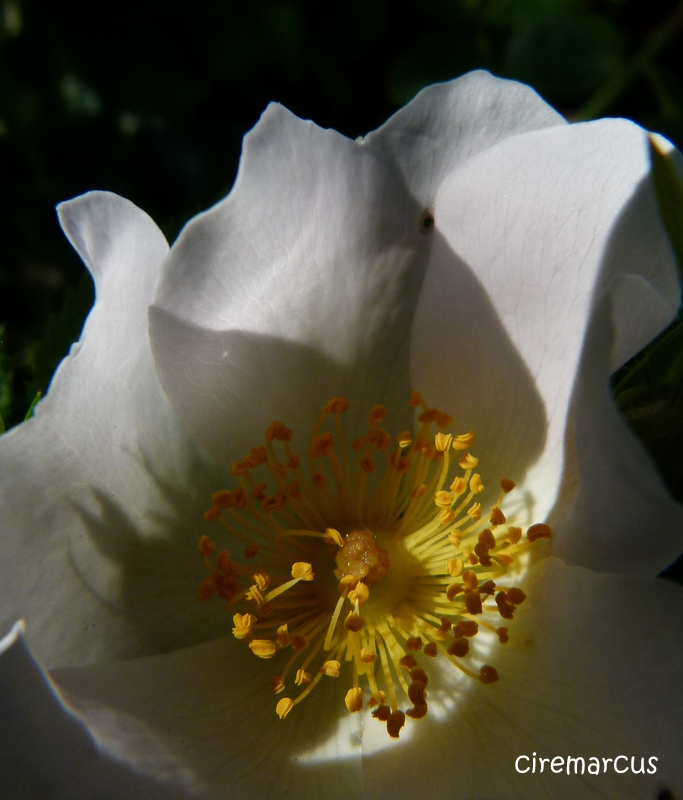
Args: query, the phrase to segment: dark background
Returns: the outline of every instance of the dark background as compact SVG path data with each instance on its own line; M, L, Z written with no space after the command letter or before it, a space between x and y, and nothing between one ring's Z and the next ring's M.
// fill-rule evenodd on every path
M529 83L571 120L625 115L683 145L682 38L683 4L653 0L409 0L346 0L334 3L309 0L274 2L163 2L159 0L124 2L0 0L0 361L0 412L8 427L21 421L38 389L46 390L55 367L78 335L93 298L92 282L57 226L54 204L91 189L107 189L125 196L149 213L172 241L185 220L227 194L235 175L242 137L271 100L280 101L297 114L353 137L375 128L426 84L455 77L478 66Z

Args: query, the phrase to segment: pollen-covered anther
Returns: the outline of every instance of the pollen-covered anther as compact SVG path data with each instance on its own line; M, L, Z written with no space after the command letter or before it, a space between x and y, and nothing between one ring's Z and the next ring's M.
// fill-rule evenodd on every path
M207 557L213 554L216 546L214 542L213 543L208 535L202 535L199 540L198 547L201 557Z
M452 442L452 448L455 450L466 450L470 448L474 442L475 437L473 432L471 431L454 436Z
M417 666L417 662L415 658L412 653L408 653L403 656L399 659L399 664L409 670L413 669Z
M518 527L514 526L510 526L507 530L504 539L509 543L513 545L517 544L520 540L522 536L522 529Z
M232 630L234 636L238 639L243 639L248 638L252 635L257 619L254 615L248 613L243 615L238 613L236 613L233 617L234 626Z
M363 706L362 690L358 687L355 687L348 690L345 697L345 703L350 713L355 713L361 710Z
M413 499L417 499L423 497L427 492L427 487L425 484L421 484L421 485L415 488L411 491L410 496Z
M474 615L481 614L483 610L482 605L481 598L478 592L466 592L464 598L465 606L469 614Z
M265 432L265 439L269 442L275 440L285 442L289 442L292 437L292 431L286 427L284 423L274 420Z
M506 518L498 506L492 506L490 513L490 521L492 526L496 526L506 523Z
M262 593L257 585L252 585L245 594L245 600L255 602L259 606L263 605L264 599Z
M276 712L280 719L284 719L289 713L293 707L294 703L292 699L288 697L284 697L277 703L276 708Z
M398 710L390 714L387 720L387 731L390 737L395 738L399 738L400 731L405 723L405 712Z
M506 599L512 604L516 606L522 604L526 598L526 595L521 589L513 587L513 588L508 589L506 593L507 595Z
M449 449L453 438L452 434L447 434L440 432L435 435L435 446L438 452L443 452Z
M390 707L382 703L372 712L372 716L377 719L383 722L387 721L391 715Z
M283 676L274 676L271 680L271 688L274 693L281 693L279 692L284 691L285 685Z
M453 481L450 487L451 490L456 497L462 495L467 489L467 483L462 476L457 476Z
M292 648L296 651L301 651L305 650L308 646L309 642L307 637L303 634L293 634L291 637L291 644Z
M276 641L279 647L283 648L289 646L291 642L287 622L278 627L276 634Z
M259 551L261 547L257 544L252 544L245 548L244 553L245 558L250 559L255 558Z
M548 538L553 534L551 529L547 524L539 523L529 527L527 531L527 538L529 542L534 542L542 538Z
M395 438L400 448L405 448L411 445L413 441L410 431L406 430L400 434Z
M325 406L323 410L324 414L340 414L346 411L350 408L350 404L347 398L343 397L338 398L332 398Z
M455 499L454 495L450 492L441 490L435 493L434 501L436 506L442 508L450 508Z
M413 652L417 652L421 650L423 645L423 639L419 636L410 636L407 640L406 645L406 649Z
M476 473L472 475L469 485L470 489L473 494L477 494L482 493L485 489L480 474Z
M436 642L431 642L426 644L423 649L423 653L427 656L431 658L435 658L438 652Z
M375 653L366 648L361 648L360 656L362 662L367 664L371 664L375 662L377 657Z
M454 630L453 632L455 637L473 637L478 633L479 627L478 623L473 620L461 620L454 626Z
M266 590L270 584L271 579L268 573L261 567L253 576L253 580L260 590L262 592Z
M344 622L344 628L352 632L358 632L362 630L365 625L365 620L359 614L352 610L347 616Z
M475 522L481 520L481 504L475 502L466 512L469 517Z
M311 673L299 668L294 681L296 685L300 686L311 682L312 678Z
M368 706L372 708L377 705L382 706L384 703L386 698L386 694L383 690L379 690L373 694L368 702Z
M324 662L319 671L324 675L335 678L339 676L341 665L339 661L335 660L328 660Z
M257 656L264 659L269 659L274 655L277 649L275 642L263 639L252 639L249 643L249 649Z
M500 486L502 490L506 494L510 492L515 488L516 484L515 482L509 479L505 478L501 478L500 482Z
M314 575L311 564L306 562L295 562L292 566L291 572L292 578L293 578L305 581L310 581L314 580Z
M506 644L509 639L508 628L504 627L500 627L496 629L496 631L500 644Z
M499 680L499 676L497 670L493 667L489 665L483 665L480 670L479 678L482 684L488 684L496 682Z
M491 530L486 527L478 536L478 542L486 546L490 551L496 547L496 540Z
M381 424L387 416L387 409L382 405L378 404L371 409L368 415L368 425L373 428Z
M419 706L426 705L426 691L427 683L419 680L412 680L408 688L408 696L411 702L415 706Z
M318 436L314 437L310 447L307 453L311 458L320 458L330 453L334 447L334 438L330 432L326 432Z
M464 469L472 469L476 468L479 462L478 458L477 458L469 453L465 453L458 461L459 465Z
M468 639L460 637L453 640L446 650L448 654L455 657L462 658L468 654L470 645Z
M460 546L462 537L462 532L458 530L454 530L450 532L448 538L450 543L456 548Z
M351 602L356 603L356 602L360 605L366 603L369 597L369 589L363 582L359 582L348 594L348 597Z
M343 547L344 543L340 533L336 529L327 527L325 533L329 540L334 544L339 547Z

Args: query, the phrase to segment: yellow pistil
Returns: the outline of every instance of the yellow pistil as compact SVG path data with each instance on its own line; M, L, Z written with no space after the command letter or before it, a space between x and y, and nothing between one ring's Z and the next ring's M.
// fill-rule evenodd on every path
M412 392L409 403L416 413L416 429L393 436L385 429L386 407L377 404L367 415L367 430L347 444L342 417L350 407L346 397L331 398L312 428L302 456L293 450L294 432L277 420L265 430L264 443L231 467L238 486L214 492L205 518L223 526L225 539L233 542L249 563L234 558L205 534L197 545L208 574L196 593L206 603L215 595L224 601L233 621L232 633L259 659L281 661L269 689L281 696L274 709L282 720L327 677L345 680L344 703L351 714L364 708L364 690L373 717L386 724L389 737L398 738L407 718L418 721L428 713L429 665L437 658L468 678L486 684L498 681L498 671L483 658L510 639L510 628L497 626L497 619L510 620L527 595L504 578L533 543L552 534L545 522L529 526L525 534L503 502L516 483L502 477L497 495L489 496L473 453L474 433L449 433L453 418L427 405L419 392Z

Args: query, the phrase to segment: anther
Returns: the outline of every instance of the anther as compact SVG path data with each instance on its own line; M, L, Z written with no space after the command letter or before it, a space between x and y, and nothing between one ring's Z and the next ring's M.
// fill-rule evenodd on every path
M497 526L506 523L506 518L502 511L496 506L491 507L490 520L492 526Z
M257 656L264 659L270 659L275 653L277 648L274 642L270 640L254 639L248 643L249 649Z
M387 721L387 731L390 737L395 738L399 738L400 729L405 725L405 713L399 710L391 713Z
M332 677L338 677L339 675L341 665L339 661L335 660L329 660L324 662L320 669L320 673Z
M551 528L547 524L539 523L531 526L527 531L527 538L529 542L534 542L541 538L549 538L552 534Z
M348 630L354 632L358 632L364 628L365 624L365 620L358 614L354 611L350 611L344 622L344 627Z
M362 690L358 687L355 687L348 690L345 697L345 703L350 713L355 713L361 710L363 706Z
M284 697L277 703L276 708L276 712L280 719L284 719L289 713L293 707L294 704L291 698L287 697Z

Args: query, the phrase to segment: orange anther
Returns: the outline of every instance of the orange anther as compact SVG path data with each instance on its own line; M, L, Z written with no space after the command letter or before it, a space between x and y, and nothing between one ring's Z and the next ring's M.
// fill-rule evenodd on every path
M275 440L285 442L291 441L292 435L292 431L286 427L284 423L277 421L273 421L266 431L265 436L266 441L271 441Z
M284 678L281 676L276 676L271 679L271 688L273 692L277 694L284 690L285 686L284 682Z
M496 548L496 540L491 530L486 527L478 536L478 541L486 546L490 550Z
M469 431L466 433L457 435L453 438L452 447L455 450L466 450L470 448L474 441L475 437L473 431Z
M502 511L496 506L491 506L490 521L493 526L497 526L506 523L506 518Z
M344 622L344 627L348 630L354 632L358 632L362 630L365 625L365 620L358 614L354 611L350 611Z
M371 429L382 423L387 415L387 409L382 405L377 404L371 409L368 415L368 424Z
M200 553L202 557L207 557L213 554L215 550L215 543L211 541L209 535L202 535L199 540L198 547Z
M453 640L447 649L449 655L461 658L467 655L470 647L469 642L466 638L459 637Z
M210 521L217 519L221 516L221 509L217 506L215 506L210 509L204 512L204 519Z
M512 587L514 588L507 590L507 601L511 603L516 606L522 604L526 598L526 595L521 589Z
M323 411L326 414L340 414L346 411L350 408L350 404L347 398L343 397L333 398L325 405Z
M415 407L422 406L424 403L423 397L421 393L417 391L412 391L410 395L409 404L410 407Z
M478 458L474 457L469 453L465 453L459 460L459 465L464 469L475 469L479 462Z
M395 738L399 738L400 731L405 723L405 712L398 710L390 714L387 720L387 731L390 737Z
M267 659L271 658L276 653L276 643L270 640L258 639L254 639L249 642L249 649L260 658Z
M232 493L228 490L221 490L212 494L211 499L213 504L221 508L226 508L232 506Z
M311 564L306 562L296 562L292 565L291 572L292 578L299 579L306 581L311 581L314 579L314 575Z
M350 713L355 713L361 710L363 706L362 690L358 687L355 687L348 690L345 697L345 703Z
M293 634L291 637L291 644L292 648L296 651L301 651L307 648L309 643L307 637L302 634Z
M319 671L323 674L332 677L338 677L340 671L341 665L339 661L335 660L329 660L324 662Z
M422 637L418 636L410 636L407 640L406 645L406 649L410 651L416 652L421 650L423 645Z
M399 659L399 664L409 670L414 668L417 666L417 662L414 656L410 652Z
M552 534L551 528L547 524L539 523L531 526L527 531L527 538L529 542L534 542L541 538L549 538Z
M480 595L476 592L466 592L464 598L465 606L469 614L474 615L481 614L483 610Z
M483 665L480 670L480 679L481 683L486 684L497 682L499 680L499 676L497 671L494 667L487 665Z
M423 647L423 652L427 657L435 658L437 654L437 646L435 642L431 642L427 644Z
M282 719L286 717L293 707L294 704L291 698L285 697L280 700L276 706L276 712L278 716Z
M522 528L512 526L508 528L504 538L508 542L513 545L518 543L521 538L522 534Z
M206 602L212 598L216 590L215 584L213 579L210 575L202 582L197 591L197 596L199 600Z
M500 486L504 493L508 493L514 489L517 484L513 481L503 477L500 481Z

